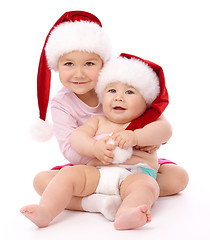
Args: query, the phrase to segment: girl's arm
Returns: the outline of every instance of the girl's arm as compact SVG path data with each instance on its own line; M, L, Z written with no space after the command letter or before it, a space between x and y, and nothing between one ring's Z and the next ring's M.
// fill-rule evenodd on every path
M58 141L60 150L64 157L71 163L76 165L81 164L87 164L90 160L90 158L86 156L83 156L79 154L74 150L70 144L69 140L72 133L78 126L78 124L77 115L75 115L75 111L72 110L72 111L68 109L68 105L66 104L62 104L61 101L57 101L57 99L53 99L51 103L51 112L53 123L53 131L54 135Z
M129 147L139 146L141 150L141 147L150 146L157 146L157 147L167 142L170 138L172 134L172 130L171 126L165 117L162 116L157 120L151 123L140 129L137 129L133 131L129 130L122 130L118 132L114 133L112 137L115 142L115 146L118 146L122 148L126 149Z
M170 124L167 119L163 116L160 117L160 118L153 122L147 125L141 129L137 129L133 132L136 134L137 140L137 145L141 147L144 146L158 146L164 144L169 140L172 135L172 128Z

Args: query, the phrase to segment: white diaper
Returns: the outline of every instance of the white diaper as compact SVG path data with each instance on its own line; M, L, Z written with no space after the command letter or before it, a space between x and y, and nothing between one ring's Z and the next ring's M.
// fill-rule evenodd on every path
M112 166L105 166L101 167L96 167L99 168L100 176L100 178L98 186L96 190L96 193L99 193L109 195L118 195L121 193L119 192L120 186L121 184L124 179L131 174L132 174L131 172L124 168Z

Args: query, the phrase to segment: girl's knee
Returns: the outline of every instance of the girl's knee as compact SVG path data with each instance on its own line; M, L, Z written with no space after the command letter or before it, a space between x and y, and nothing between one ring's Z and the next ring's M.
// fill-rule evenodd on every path
M183 168L177 165L171 164L164 164L161 168L157 178L160 187L161 193L160 191L160 196L164 196L173 195L178 193L182 191L187 187L189 180L189 176L186 170Z
M34 188L39 195L40 195L40 173L36 174L34 178L33 183Z
M43 191L41 191L42 187L43 183L42 185L43 181L43 172L39 172L39 173L35 175L33 182L33 185L38 194L39 194Z
M39 172L34 178L33 183L34 188L39 195L42 195L43 192L49 183L57 173L59 171L41 171L43 172Z
M180 192L184 190L188 184L189 180L189 176L187 172L184 168L180 167L178 167L176 174L176 183L173 184L178 188L178 192Z

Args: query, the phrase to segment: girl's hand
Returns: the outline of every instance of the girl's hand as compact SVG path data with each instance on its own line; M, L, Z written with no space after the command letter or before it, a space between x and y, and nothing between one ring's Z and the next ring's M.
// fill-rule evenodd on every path
M153 145L155 146L143 146L145 147L135 146L134 148L135 150L139 150L150 153L151 155L153 153L159 149L161 145L156 145L158 146Z

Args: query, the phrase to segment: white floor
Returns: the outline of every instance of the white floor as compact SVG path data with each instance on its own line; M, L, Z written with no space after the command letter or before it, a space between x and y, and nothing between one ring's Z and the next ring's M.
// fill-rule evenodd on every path
M19 213L19 209L23 206L30 203L38 203L39 197L33 189L32 185L33 177L38 171L43 170L55 165L58 153L57 144L54 140L43 144L36 144L26 136L28 152L21 157L15 158L15 150L8 153L13 159L13 167L5 165L1 175L1 219L3 219L3 225L1 224L0 236L8 236L0 239L13 240L20 239L25 240L68 239L74 237L79 240L84 238L103 239L151 239L158 238L170 240L175 239L200 239L205 240L209 239L210 196L209 183L208 177L202 177L209 171L205 168L200 174L196 174L195 169L189 167L190 182L186 190L176 196L161 198L157 201L152 210L152 222L139 229L128 231L118 231L114 230L112 222L107 221L101 214L99 214L65 211L56 218L48 228L39 229L23 216ZM49 156L53 159L51 165L42 160Z
M3 228L2 236L7 236L7 239L41 240L52 239L70 239L74 238L79 239L112 239L152 239L156 238L164 240L181 239L200 239L205 240L209 239L209 225L210 209L208 205L210 200L210 196L205 194L203 190L198 190L199 186L190 184L187 190L181 194L172 197L160 198L154 206L152 210L152 222L139 229L127 231L115 231L112 223L106 220L103 216L99 214L65 211L56 218L48 228L39 229L18 212L18 209L12 212L8 211L10 214L6 223L6 229Z

